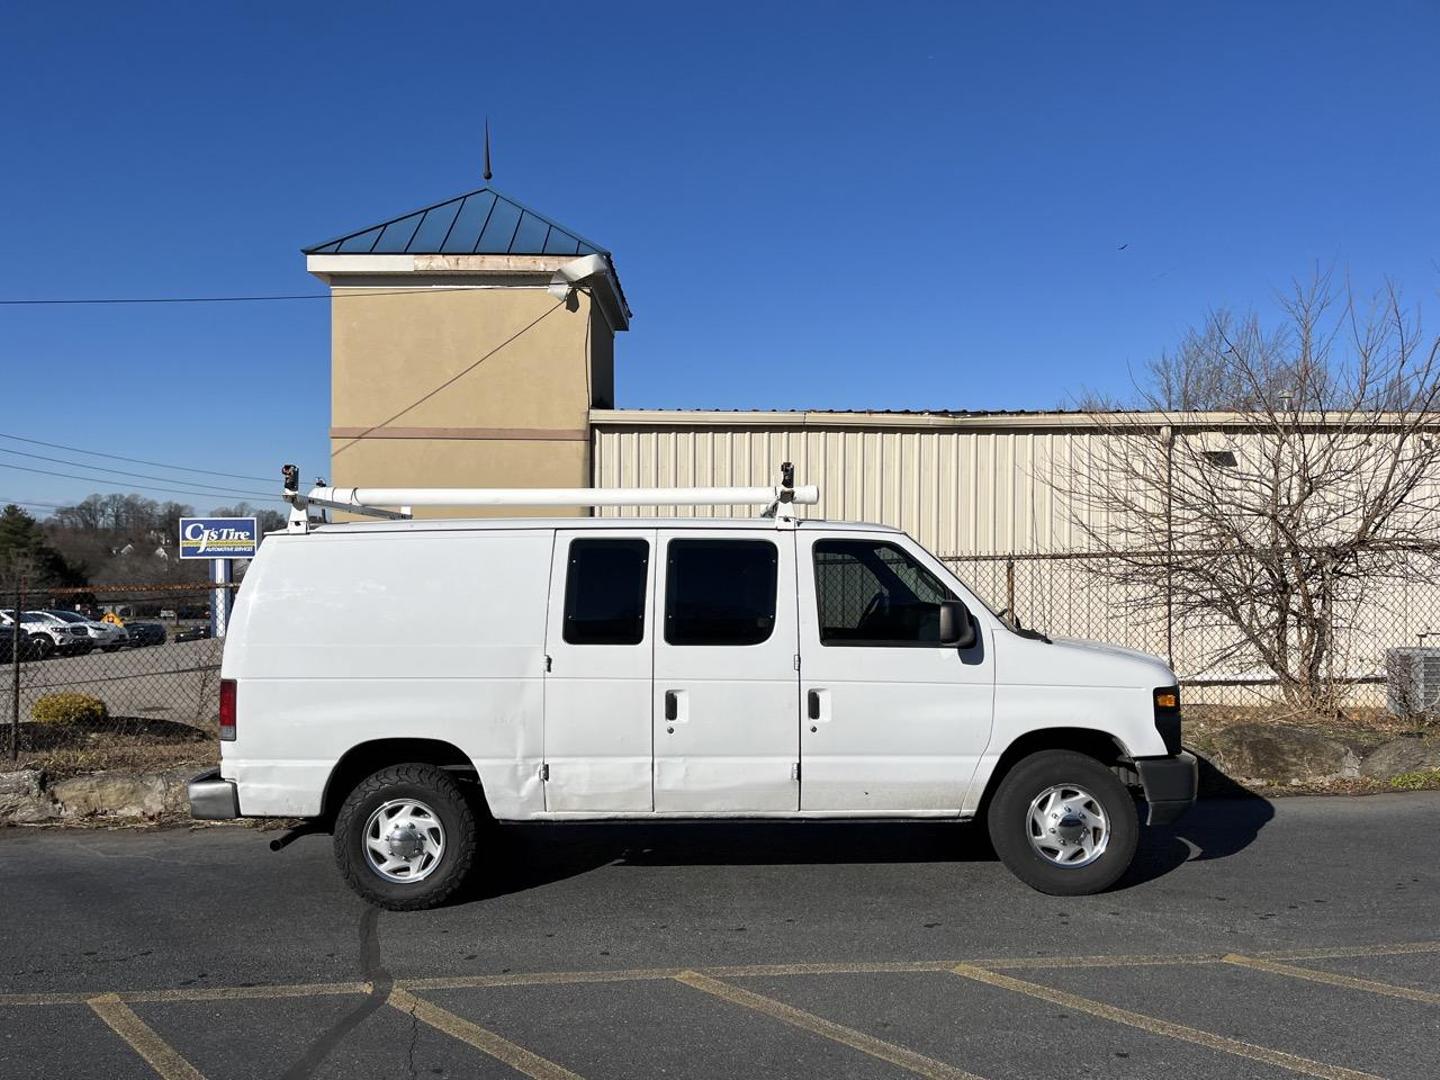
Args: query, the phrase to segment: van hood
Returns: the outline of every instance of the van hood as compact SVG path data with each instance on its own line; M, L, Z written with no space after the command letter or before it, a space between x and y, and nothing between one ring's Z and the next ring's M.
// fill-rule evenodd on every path
M1103 679L1108 685L1133 685L1151 688L1175 684L1177 680L1173 672L1160 657L1140 651L1086 639L1054 638L1052 647L1069 651L1093 669L1091 673L1096 683Z

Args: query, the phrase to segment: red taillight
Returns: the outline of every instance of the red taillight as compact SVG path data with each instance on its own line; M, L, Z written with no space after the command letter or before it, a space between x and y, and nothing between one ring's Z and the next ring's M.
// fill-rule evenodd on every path
M233 741L236 737L236 682L231 679L222 679L220 683L219 714L219 738L223 741Z

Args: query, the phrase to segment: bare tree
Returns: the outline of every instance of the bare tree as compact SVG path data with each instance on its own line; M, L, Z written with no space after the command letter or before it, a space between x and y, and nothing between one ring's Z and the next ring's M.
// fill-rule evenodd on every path
M1093 570L1121 585L1128 602L1152 612L1165 606L1170 627L1209 627L1212 646L1189 659L1210 670L1264 665L1290 704L1306 710L1333 710L1345 672L1340 642L1361 604L1389 583L1434 574L1440 519L1440 341L1422 336L1419 318L1390 287L1362 310L1352 292L1320 276L1283 298L1283 325L1269 330L1259 318L1217 313L1185 337L1176 351L1146 366L1133 403L1092 400L1085 404L1100 435L1062 481L1076 522L1094 550L1105 553Z

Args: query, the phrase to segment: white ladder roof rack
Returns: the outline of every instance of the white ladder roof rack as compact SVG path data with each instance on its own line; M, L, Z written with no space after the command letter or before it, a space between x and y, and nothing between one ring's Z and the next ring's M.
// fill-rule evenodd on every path
M324 517L312 518L310 510L336 510L367 517L395 520L410 520L414 507L525 507L529 508L578 507L745 505L766 507L762 516L776 519L777 524L794 523L793 505L813 505L819 502L819 488L814 485L794 486L792 465L782 465L782 483L776 486L665 488L367 488L316 486L306 495L298 491L298 467L285 465L283 497L290 505L289 532L307 533L311 525L325 521Z

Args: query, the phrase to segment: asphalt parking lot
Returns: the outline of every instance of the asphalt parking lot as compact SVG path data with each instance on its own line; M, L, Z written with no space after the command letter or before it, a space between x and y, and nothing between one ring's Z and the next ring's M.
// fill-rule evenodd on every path
M124 832L13 830L0 835L0 1075L34 1077L504 1077L1136 1077L1440 1077L1440 869L1432 841L1440 794L1206 802L1176 828L1153 832L1122 888L1088 899L1042 897L1014 881L973 833L957 826L845 824L531 828L501 837L494 862L510 866L458 905L419 914L382 913L364 906L338 880L325 836L308 836L273 854L266 833L237 827Z

